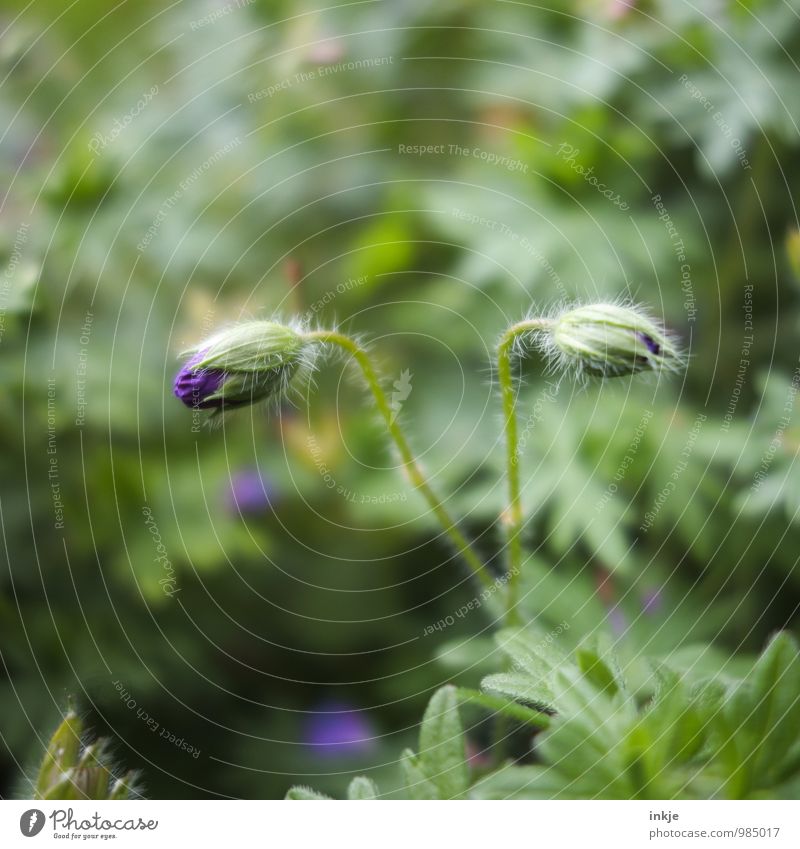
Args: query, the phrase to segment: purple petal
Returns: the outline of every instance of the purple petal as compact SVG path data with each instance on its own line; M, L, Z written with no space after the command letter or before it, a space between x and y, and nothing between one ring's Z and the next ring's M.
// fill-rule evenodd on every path
M174 395L187 406L193 409L221 408L223 404L222 399L217 398L208 400L210 396L216 393L226 378L226 372L212 369L198 369L193 366L202 359L203 354L201 351L185 363L176 376L173 387Z
M641 332L637 332L637 336L645 345L652 354L656 355L660 354L660 345L648 335Z

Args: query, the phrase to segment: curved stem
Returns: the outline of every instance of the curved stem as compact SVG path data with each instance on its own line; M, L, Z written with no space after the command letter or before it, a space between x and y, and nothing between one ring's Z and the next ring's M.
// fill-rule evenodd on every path
M422 494L442 527L448 535L473 573L487 589L495 588L495 582L482 561L461 531L447 509L432 489L420 467L386 397L367 352L353 339L335 331L317 330L305 332L305 338L341 347L353 357L359 366L390 434L396 445L407 473L411 482Z
M509 563L506 619L508 625L519 624L520 618L517 609L518 584L522 563L522 545L520 535L523 522L522 506L520 496L519 455L519 442L516 411L516 398L511 363L515 341L523 335L547 329L552 323L550 319L536 318L519 322L506 329L497 347L497 369L502 401L506 454L506 465L508 492L508 505L503 524L505 524Z

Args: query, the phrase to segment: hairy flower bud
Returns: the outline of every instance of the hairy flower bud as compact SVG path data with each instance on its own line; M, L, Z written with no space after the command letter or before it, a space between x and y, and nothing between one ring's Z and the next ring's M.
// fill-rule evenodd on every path
M307 364L310 347L298 329L272 321L252 321L225 329L186 352L190 356L175 378L174 393L184 404L194 409L211 409L215 411L250 405L262 400L270 400L280 397L299 368Z
M86 735L83 723L74 711L70 710L51 738L40 767L33 794L35 799L50 800L104 799L127 799L134 791L135 777L133 772L118 776L107 755L108 740L102 739L85 746L80 739Z
M600 377L622 376L644 371L673 370L681 365L682 357L674 341L661 325L639 307L612 303L600 303L572 308L562 312L553 319L543 341L546 351L557 364L566 367L577 367L581 373Z

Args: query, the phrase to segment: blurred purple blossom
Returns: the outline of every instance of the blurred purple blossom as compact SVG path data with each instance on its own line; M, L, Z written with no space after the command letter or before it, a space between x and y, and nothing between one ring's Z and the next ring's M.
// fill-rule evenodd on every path
M614 605L608 612L608 619L612 632L618 636L623 634L628 629L628 621L621 609L618 605Z
M320 703L317 710L307 716L303 727L303 741L313 749L315 757L345 757L363 754L374 748L375 742L375 729L365 713L342 701L330 700Z
M609 9L609 14L612 19L619 19L629 14L636 4L636 0L610 0Z
M642 601L642 609L645 614L649 615L653 615L659 612L663 605L663 600L662 589L659 587L649 589L643 594Z
M262 474L258 468L253 467L236 472L230 477L230 488L227 494L227 507L232 513L251 514L262 513L275 503L276 493L275 488L268 478Z

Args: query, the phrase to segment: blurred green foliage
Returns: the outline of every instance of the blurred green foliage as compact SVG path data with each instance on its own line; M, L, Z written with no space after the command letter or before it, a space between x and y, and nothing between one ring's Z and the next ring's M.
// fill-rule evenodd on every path
M564 641L610 632L619 656L700 657L712 665L745 664L774 629L796 626L800 581L794 544L797 531L798 280L785 244L797 223L800 22L790 3L642 0L620 14L614 2L366 2L328 6L260 0L222 11L218 3L12 1L0 12L0 251L3 267L0 316L2 571L0 575L0 761L4 796L43 755L68 695L75 695L95 732L114 738L115 755L140 774L146 795L280 797L293 782L345 796L345 774L362 770L391 792L397 751L416 740L416 721L434 689L450 679L471 687L503 664L485 636L495 614L489 604L433 634L424 633L476 596L416 495L398 475L379 424L344 361L316 375L317 390L274 415L255 408L209 431L170 396L177 353L227 321L276 312L343 327L373 340L388 388L408 369L412 387L400 413L432 478L484 552L501 570L502 450L489 351L500 332L532 306L627 295L650 305L682 338L692 360L684 378L648 383L635 379L581 388L526 366L520 403L526 542L534 552L522 580L527 616L550 628L567 621ZM374 743L322 760L307 725L330 697L365 711ZM230 496L241 475L257 468L265 495L255 506Z

